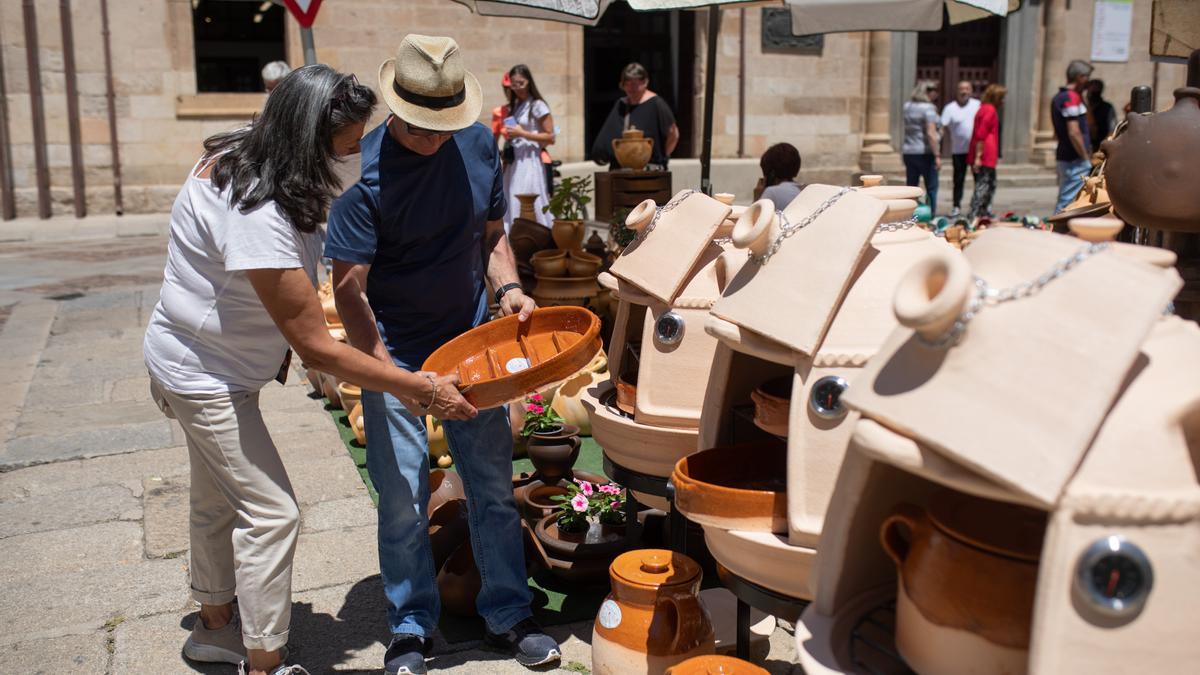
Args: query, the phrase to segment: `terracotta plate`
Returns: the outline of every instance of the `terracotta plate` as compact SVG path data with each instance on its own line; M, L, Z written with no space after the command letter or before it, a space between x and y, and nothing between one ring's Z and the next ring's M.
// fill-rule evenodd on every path
M576 307L538 308L526 322L520 322L516 316L505 317L481 325L457 337L436 350L423 364L422 369L443 375L457 373L460 378L460 390L466 399L479 409L489 408L520 398L528 393L567 378L588 365L600 350L601 340L599 336L600 319L588 310Z

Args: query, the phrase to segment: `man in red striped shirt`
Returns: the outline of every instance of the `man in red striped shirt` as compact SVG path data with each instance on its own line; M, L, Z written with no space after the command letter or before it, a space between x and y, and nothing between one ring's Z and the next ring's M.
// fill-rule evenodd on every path
M1086 111L1083 96L1093 68L1088 62L1074 59L1067 68L1067 86L1061 87L1051 103L1051 116L1057 142L1056 163L1059 191L1055 212L1061 211L1075 198L1091 168L1091 152Z

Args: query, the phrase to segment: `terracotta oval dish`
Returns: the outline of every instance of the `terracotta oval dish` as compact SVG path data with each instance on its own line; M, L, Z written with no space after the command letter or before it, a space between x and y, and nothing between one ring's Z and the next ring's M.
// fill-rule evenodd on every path
M439 348L424 362L422 369L444 375L456 373L460 376L459 388L466 399L479 409L491 408L519 398L526 394L567 378L587 366L601 349L600 319L584 308L564 306L538 309L524 322L513 316L504 317L481 325L457 337Z
M787 533L786 463L786 449L781 442L768 445L751 443L713 448L692 454L679 460L671 477L676 489L675 507L692 522L721 529L744 530Z

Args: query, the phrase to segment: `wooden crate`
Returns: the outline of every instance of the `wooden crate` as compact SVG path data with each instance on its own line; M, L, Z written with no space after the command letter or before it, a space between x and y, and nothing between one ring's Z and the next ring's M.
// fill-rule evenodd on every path
M671 173L667 171L609 171L595 173L594 178L595 194L594 209L596 221L611 222L614 213L623 209L631 209L645 199L652 199L660 205L664 204L671 199Z

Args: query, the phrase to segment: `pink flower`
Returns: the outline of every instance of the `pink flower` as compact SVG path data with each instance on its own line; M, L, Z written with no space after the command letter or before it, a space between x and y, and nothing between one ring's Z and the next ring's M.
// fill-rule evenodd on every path
M534 404L527 405L527 411L534 414L541 414L545 410L543 406Z
M570 503L573 509L577 512L587 512L589 504L587 498L582 494L578 494L574 497L573 497Z
M614 484L605 484L598 487L600 492L611 495L616 495L620 494L621 488Z
M618 500L615 500L611 502L611 508L616 509L620 509L622 505L622 502Z
M543 401L543 396L537 393L534 393L528 397L530 401L537 403Z
M581 480L582 481L577 481L580 487L582 494L589 497L593 495L594 493L593 485L590 482Z

